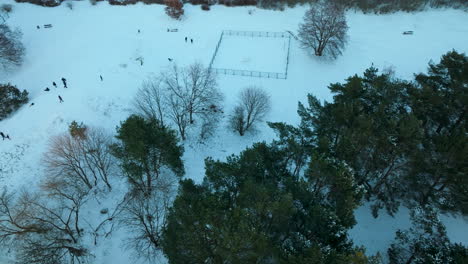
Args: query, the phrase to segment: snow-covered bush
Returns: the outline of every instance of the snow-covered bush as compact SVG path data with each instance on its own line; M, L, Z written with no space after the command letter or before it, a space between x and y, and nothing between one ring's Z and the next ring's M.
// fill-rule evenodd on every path
M24 104L28 103L28 92L24 89L22 93L16 86L9 84L0 84L0 121L5 118L18 109Z

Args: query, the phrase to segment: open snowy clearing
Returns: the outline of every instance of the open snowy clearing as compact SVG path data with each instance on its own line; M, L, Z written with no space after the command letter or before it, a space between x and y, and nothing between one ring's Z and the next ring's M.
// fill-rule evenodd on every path
M0 122L0 130L10 134L12 140L0 142L0 187L18 188L35 186L42 178L41 158L46 149L49 137L66 131L69 123L74 120L90 125L102 127L110 133L115 132L115 127L131 113L131 100L143 80L171 65L167 58L182 66L198 61L208 66L222 30L231 29L253 31L296 31L307 7L288 9L283 12L258 9L250 16L248 10L252 8L215 6L208 12L202 11L199 6L185 6L185 18L181 21L172 20L163 12L163 6L155 5L111 6L103 2L92 7L88 1L73 2L73 11L63 5L53 8L45 8L28 4L17 4L10 0L2 0L2 3L11 3L14 8L8 23L24 32L23 40L27 51L25 63L18 71L0 78L0 82L9 82L29 91L34 106L25 106L9 119ZM225 114L229 114L241 88L250 85L262 86L270 93L273 107L267 121L280 121L296 124L299 119L296 113L298 101L305 101L309 92L324 100L332 99L327 84L342 81L352 74L360 74L373 63L378 69L393 68L399 78L411 78L413 73L425 71L429 60L438 61L441 55L452 49L468 53L468 14L461 11L449 10L430 10L417 14L398 13L390 15L367 15L351 12L347 14L349 26L349 42L342 56L334 61L326 61L311 56L292 39L288 79L282 80L219 75L219 86L225 96ZM223 120L217 135L205 145L200 145L191 137L185 143L184 161L188 177L200 182L204 174L204 158L210 156L222 159L228 155L237 153L254 142L271 140L276 135L265 125L258 126L258 132L241 137L227 130ZM371 254L380 250L384 253L397 228L406 228L409 223L408 211L402 209L394 219L382 213L378 219L373 219L368 208L364 206L356 211L357 225L350 233L356 244L363 244ZM252 66L266 67L282 57L276 54L281 47L266 45L262 54L275 54L264 59L257 54L252 55L247 47L229 49L221 58L238 63L234 68L243 68L242 60L250 55ZM129 257L129 252L123 252L120 240L124 233L115 232L112 239L102 244L96 252L96 263L134 263ZM460 218L444 217L449 236L453 241L468 244L468 221ZM68 81L68 89L62 88L60 80L64 76ZM413 30L415 35L401 35L404 30ZM186 36L194 39L193 45L184 41ZM177 28L179 32L167 32L167 28ZM53 24L52 28L44 29L42 24ZM63 96L64 103L59 103L57 95ZM58 82L58 88L52 87L52 81ZM42 91L47 87L52 88L49 93ZM100 82L99 75L105 79Z
M288 42L289 38L275 37L257 37L228 35L224 35L222 39L220 46L214 61L212 67L222 69L228 69L254 71L265 72L284 73L286 69L288 46ZM231 55L236 53L236 56Z

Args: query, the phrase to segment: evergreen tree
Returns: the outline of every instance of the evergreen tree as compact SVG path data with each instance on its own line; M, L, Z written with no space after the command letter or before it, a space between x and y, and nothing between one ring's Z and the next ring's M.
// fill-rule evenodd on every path
M325 181L324 185L331 188L313 189L317 182L313 177L299 177L292 174L288 164L288 153L274 144L257 143L237 156L230 157L224 162L206 159L206 174L202 185L198 185L190 180L182 181L179 194L169 215L163 237L163 250L171 263L349 263L350 258L366 259L358 254L352 247L352 243L348 240L346 230L355 224L352 212L357 205L355 201L343 203L336 207L330 201L343 201L342 197L335 197L332 192L339 191ZM330 168L330 174L340 174L331 170L339 170L343 179L349 174L345 168ZM340 212L348 212L343 206L348 206L351 216ZM349 184L347 180L341 180L344 185ZM332 167L324 164L323 167Z
M429 204L441 209L468 214L468 183L466 158L468 154L467 113L468 99L468 59L465 55L452 51L443 56L439 64L431 63L427 74L417 74L413 83L395 79L390 72L380 73L373 67L366 70L362 76L352 76L343 83L330 84L329 88L334 95L332 102L321 103L316 97L308 95L308 106L299 103L298 113L301 118L301 125L297 127L279 123L269 124L280 136L280 145L291 150L291 159L297 164L296 171L300 171L308 160L317 161L310 168L320 166L320 160L325 159L344 164L350 168L357 185L363 188L366 199L372 202L373 214L377 217L378 210L385 207L390 214L397 211L402 202L409 206L424 206Z
M280 128L278 124L270 124L280 134L291 133L283 130L294 131L295 137L301 137L300 141L305 142L321 156L348 165L352 171L356 184L363 187L368 200L374 200L374 213L383 206L391 213L395 212L398 208L402 190L399 177L408 164L404 156L416 143L420 133L417 121L406 106L405 89L412 84L395 79L388 73L379 74L377 69L372 67L365 71L362 77L356 75L348 78L344 84L337 83L330 85L330 89L334 95L334 100L323 104L312 95L308 95L308 106L299 103L298 113L302 121L298 128L284 127ZM313 157L310 153L305 157Z
M12 85L8 83L9 84L0 84L0 121L4 119L17 110L24 104L28 103L28 93L26 90L20 91L17 87Z
M440 221L436 212L428 207L424 208L418 207L411 214L411 218L413 222L413 226L408 230L397 230L395 240L388 250L388 255L390 264L398 264L402 263L411 264L461 264L467 262L461 262L468 260L467 248L457 244L451 244L447 236L445 227Z
M181 159L183 152L183 147L178 144L178 140L176 136L176 132L162 125L155 119L146 120L140 116L132 115L123 122L117 130L117 138L120 142L113 146L113 153L122 163L122 168L134 188L145 193L150 194L154 188L155 180L160 178L164 174L171 173L181 177L184 173L183 163Z
M414 190L408 193L411 199L422 205L430 203L447 210L460 212L468 215L468 166L467 162L468 152L468 124L467 120L468 112L468 56L452 51L444 55L438 64L431 63L427 74L422 73L415 76L417 85L408 90L410 105L421 124L424 135L421 139L421 143L410 153L411 170L407 177L410 187Z

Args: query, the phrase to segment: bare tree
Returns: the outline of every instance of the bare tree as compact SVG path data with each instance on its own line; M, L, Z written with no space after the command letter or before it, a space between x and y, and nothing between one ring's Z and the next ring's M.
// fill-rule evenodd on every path
M25 49L23 45L20 40L22 36L21 31L17 29L13 31L5 24L0 24L0 67L6 69L10 66L19 66L23 62L24 52L25 54Z
M4 190L0 197L0 241L10 244L16 251L16 258L19 263L36 263L40 264L57 263L83 263L88 256L88 250L82 246L80 242L81 232L77 218L82 197L75 197L78 203L69 203L70 199L66 199L55 201L46 201L43 196L36 194L31 194L27 192L23 192L17 200L12 194Z
M343 9L331 1L322 1L310 8L305 14L304 19L304 23L300 24L298 35L300 41L303 48L312 48L317 56L325 55L334 58L342 54L344 47L347 42L347 38L346 34L348 29L345 14Z
M161 87L162 79L158 77L157 78L153 78L143 82L142 86L137 93L133 101L133 106L137 114L147 119L154 119L159 120L160 124L164 126L165 116L165 95Z
M179 134L182 140L186 140L186 135L187 127L190 125L188 113L185 106L184 101L178 96L172 93L168 94L166 99L167 111L168 116L173 122L177 126Z
M222 96L217 87L216 76L208 69L203 67L203 65L199 63L195 63L185 68L178 68L176 64L168 71L163 74L164 88L169 89L169 93L178 97L188 113L190 123L194 124L194 115L206 113L210 107L217 106L222 100Z
M171 205L176 191L177 182L175 178L168 178L165 179L159 178L155 188L150 195L146 195L140 192L132 192L127 195L128 201L124 207L122 212L119 217L121 226L129 230L131 235L126 241L129 248L132 248L137 256L148 260L153 261L161 252L161 237L163 229L166 224L166 216Z
M260 88L254 86L245 88L240 94L240 100L238 104L234 109L233 113L230 120L230 124L233 129L238 132L242 136L253 127L255 123L262 121L270 109L270 97L265 91Z
M162 91L162 95L168 118L172 120L177 126L181 137L184 141L186 137L186 130L189 125L195 123L197 116L203 123L214 118L207 118L209 115L216 114L218 110L222 112L220 104L222 103L223 97L217 87L216 76L200 63L195 63L185 68L180 68L174 65L167 71L162 73L160 77L161 81L158 86L158 91ZM153 112L149 107L145 107L145 112ZM155 101L153 105L158 105Z
M95 128L86 128L78 133L64 134L53 137L51 140L48 152L44 156L43 160L50 178L54 178L63 180L77 189L91 189L98 185L99 182L103 182L110 191L111 187L109 178L114 168L114 162L113 157L110 152L111 138L105 134L102 130Z

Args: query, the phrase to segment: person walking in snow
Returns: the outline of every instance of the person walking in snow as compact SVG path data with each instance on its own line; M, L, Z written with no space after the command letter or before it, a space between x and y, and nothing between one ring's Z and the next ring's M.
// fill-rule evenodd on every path
M3 141L5 138L5 134L2 132L0 132L0 135L2 138Z
M188 38L186 36L185 38L185 42L187 42Z
M46 91L47 91L47 92L51 90L47 87L45 87L47 88L43 90Z
M174 60L172 58L168 58L168 61L172 62Z
M53 81L53 85L56 89L57 88L57 84L54 82Z
M34 106L34 103L31 103L29 107Z
M60 103L64 102L61 96L59 94L58 97Z
M191 40L191 44L193 44L193 39L189 39Z
M68 88L67 85L66 79L62 77L62 79L61 79L64 85L64 88Z
M103 78L101 74L100 76L100 80L103 81Z

